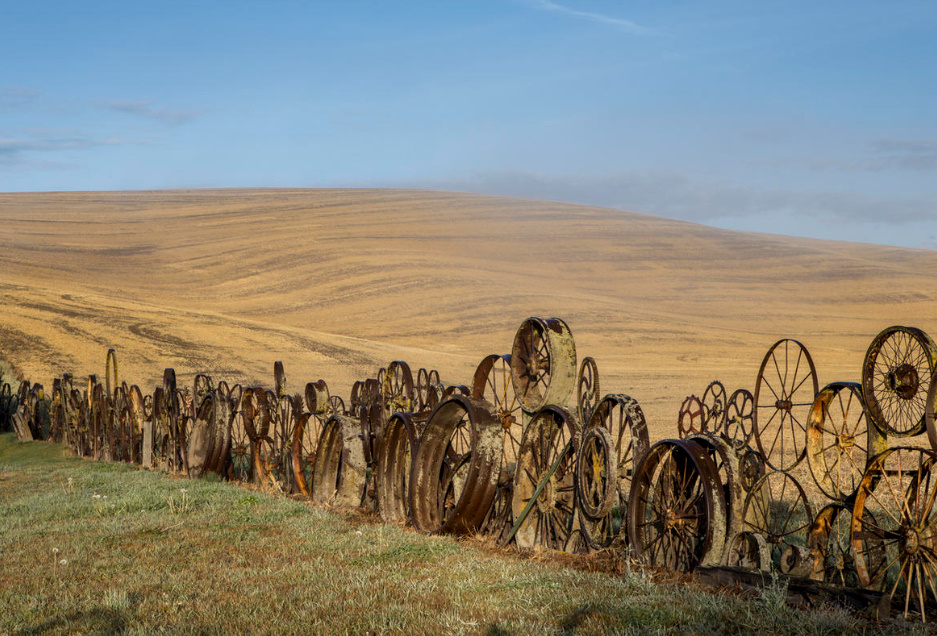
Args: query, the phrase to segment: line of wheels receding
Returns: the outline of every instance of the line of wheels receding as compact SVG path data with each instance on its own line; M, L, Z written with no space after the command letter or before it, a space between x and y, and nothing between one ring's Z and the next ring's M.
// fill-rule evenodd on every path
M67 443L78 455L188 473L193 478L209 472L311 498L315 503L375 510L385 521L410 524L425 533L481 534L523 548L546 548L582 553L626 545L635 557L650 565L687 572L700 565L726 565L784 572L847 586L876 588L903 604L904 613L934 614L937 601L937 433L935 418L937 345L921 330L894 326L877 335L866 353L861 383L833 382L820 390L812 357L801 343L786 338L772 345L761 364L753 393L741 388L729 396L720 382L711 382L701 398L687 397L678 415L679 438L651 442L639 402L623 393L601 394L597 364L590 356L578 361L573 336L563 319L531 317L520 324L509 355L491 354L480 362L469 385L445 385L436 370L419 369L415 377L406 362L395 361L353 385L347 406L322 380L306 383L303 393L289 394L283 364L275 363L273 388L244 387L197 374L191 387L178 386L173 369L165 369L162 385L145 395L138 386L119 381L116 352L108 351L104 382L91 375L80 389L68 373L54 380L51 393L27 381L0 389L0 423L9 418L20 439L47 439ZM805 461L825 502L816 515L802 485L791 472ZM921 440L926 429L932 444L889 445L888 437Z

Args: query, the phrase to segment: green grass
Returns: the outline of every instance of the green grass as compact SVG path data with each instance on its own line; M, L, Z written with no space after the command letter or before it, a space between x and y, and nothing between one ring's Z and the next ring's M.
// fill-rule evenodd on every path
M426 536L355 513L329 510L214 480L190 481L119 465L65 457L63 447L39 442L21 444L8 434L0 438L0 632L18 634L110 633L146 634L317 633L378 633L581 634L611 633L736 634L743 633L858 634L922 631L920 625L873 624L842 611L803 611L786 606L783 591L768 590L754 601L679 584L657 584L641 572L624 575L593 573L565 566L549 555L527 558L490 549L475 541Z

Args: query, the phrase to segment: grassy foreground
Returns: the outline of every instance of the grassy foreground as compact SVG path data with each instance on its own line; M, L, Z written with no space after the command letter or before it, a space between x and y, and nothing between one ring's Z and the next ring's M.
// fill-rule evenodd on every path
M497 553L473 541L426 536L359 515L328 510L212 480L187 481L130 467L66 457L63 447L39 442L24 444L8 433L0 436L0 632L18 634L104 633L354 633L479 633L483 634L594 633L806 634L924 632L923 626L900 623L872 624L840 610L804 611L785 606L783 590L768 590L755 600L704 591L693 586L655 583L644 574L608 575L566 567L549 557L531 559Z

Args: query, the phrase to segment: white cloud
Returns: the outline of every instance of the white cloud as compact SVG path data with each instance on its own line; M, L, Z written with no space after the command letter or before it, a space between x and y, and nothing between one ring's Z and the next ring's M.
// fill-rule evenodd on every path
M122 100L107 100L100 103L103 107L115 111L175 125L190 121L201 115L203 111L174 109L154 106L151 102Z
M526 0L525 4L536 9L563 14L579 19L588 20L609 26L631 34L642 35L656 34L655 30L638 24L632 21L592 12L581 11L547 0Z

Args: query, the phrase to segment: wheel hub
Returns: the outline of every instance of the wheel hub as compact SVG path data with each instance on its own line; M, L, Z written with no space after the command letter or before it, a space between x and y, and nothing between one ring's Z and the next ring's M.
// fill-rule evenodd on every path
M902 542L905 552L910 555L914 554L921 548L920 536L917 529L911 528L906 529Z
M849 451L853 449L855 445L855 436L848 434L844 433L837 436L836 442L839 448L843 451Z
M509 412L502 412L498 414L503 429L507 430L511 428L516 422L516 418Z
M555 491L551 479L543 488L537 500L536 504L539 512L544 515L551 514L555 506Z
M908 400L912 399L916 394L920 385L920 381L917 370L913 365L906 363L890 371L886 375L886 382L888 387L896 393L903 399Z
M788 398L780 399L775 402L775 407L777 410L781 410L785 411L790 412L792 408L792 401Z

